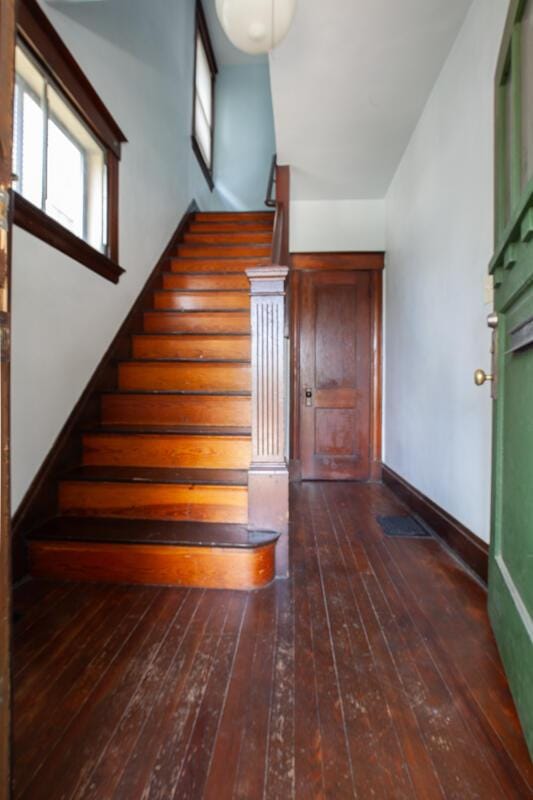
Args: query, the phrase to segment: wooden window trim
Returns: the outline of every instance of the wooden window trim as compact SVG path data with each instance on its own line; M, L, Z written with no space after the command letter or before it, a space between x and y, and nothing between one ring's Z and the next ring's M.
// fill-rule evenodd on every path
M85 241L74 234L21 195L14 191L14 216L13 220L15 224L88 268L99 275L116 284L124 271L116 262L90 245Z
M105 150L108 178L107 228L108 236L108 254L104 254L54 220L37 207L15 192L14 197L14 220L16 224L100 275L116 283L124 270L118 265L119 251L118 176L122 145L127 139L48 18L35 0L19 0L17 10L17 36L87 125Z
M218 70L205 16L200 0L197 1L196 8L196 17L194 47L193 92L192 127L191 141L193 150L211 191L214 189L213 170L214 142L214 136L216 117L215 87ZM211 72L212 86L212 118L213 116L211 143L211 167L206 163L196 137L196 83L197 61L197 37L199 33L208 59Z

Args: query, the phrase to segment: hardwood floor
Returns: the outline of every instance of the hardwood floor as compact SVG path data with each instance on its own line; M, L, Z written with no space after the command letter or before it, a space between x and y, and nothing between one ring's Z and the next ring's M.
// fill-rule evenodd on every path
M533 798L533 771L487 620L484 590L433 540L396 540L383 537L375 515L399 512L403 507L386 488L378 485L318 483L295 485L292 500L293 578L254 593L58 583L31 581L16 589L15 604L19 617L15 627L15 797L30 800L138 800L226 800L282 800L310 798L400 800L444 798L496 800Z

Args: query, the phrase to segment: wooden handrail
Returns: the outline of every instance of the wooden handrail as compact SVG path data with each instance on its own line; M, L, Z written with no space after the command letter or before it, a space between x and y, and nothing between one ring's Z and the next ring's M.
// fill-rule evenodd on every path
M265 198L265 205L268 207L276 207L276 200L273 195L274 186L276 179L276 175L277 157L275 153L272 158L268 181L267 190Z
M289 573L288 550L288 470L285 451L287 406L286 367L287 300L286 287L289 270L289 167L275 167L276 200L270 265L245 270L250 282L251 305L252 371L252 458L248 479L249 528L253 530L271 530L280 534L276 552L276 573L278 577L287 577Z

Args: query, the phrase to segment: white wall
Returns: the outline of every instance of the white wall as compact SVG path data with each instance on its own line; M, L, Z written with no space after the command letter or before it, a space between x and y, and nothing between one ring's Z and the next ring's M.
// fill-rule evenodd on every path
M116 287L21 230L14 229L13 262L12 439L12 498L14 511L38 469L191 200L195 197L202 208L209 208L212 198L190 147L195 0L116 0L112 3L71 4L58 9L43 2L43 8L64 39L129 140L123 148L120 177L120 263L127 271Z
M291 201L290 244L291 252L322 252L383 251L385 247L385 202L381 200L353 200L335 201Z
M475 0L433 91L387 195L387 241L385 411L385 463L485 540L489 541L490 519L491 415L490 388L475 388L472 377L476 367L490 368L490 338L485 319L491 307L484 304L484 283L493 243L493 79L509 0Z
M274 124L268 62L255 64L229 65L221 66L217 77L214 164L214 175L219 208L231 210L263 210L272 157L275 152Z

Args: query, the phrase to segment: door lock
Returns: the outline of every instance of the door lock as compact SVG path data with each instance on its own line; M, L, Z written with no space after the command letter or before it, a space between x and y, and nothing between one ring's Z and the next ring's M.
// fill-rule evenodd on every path
M308 407L312 407L313 403L313 393L311 389L306 387L304 391L305 395L305 406Z

